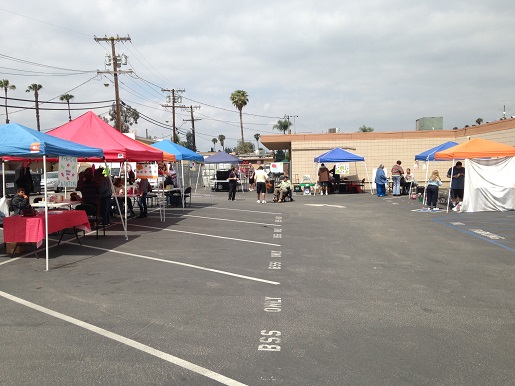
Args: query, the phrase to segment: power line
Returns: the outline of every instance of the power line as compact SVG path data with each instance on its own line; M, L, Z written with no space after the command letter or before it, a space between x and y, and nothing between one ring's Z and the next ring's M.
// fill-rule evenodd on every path
M80 102L69 102L70 105L79 104L85 104L106 103L111 103L114 101L112 100L106 100L104 101L100 101ZM7 98L3 96L0 96L0 99L4 99L18 101L31 102L33 104L34 100L27 99L11 98L9 97ZM68 105L68 103L66 102L55 102L48 101L44 102L38 102L41 104L57 104Z

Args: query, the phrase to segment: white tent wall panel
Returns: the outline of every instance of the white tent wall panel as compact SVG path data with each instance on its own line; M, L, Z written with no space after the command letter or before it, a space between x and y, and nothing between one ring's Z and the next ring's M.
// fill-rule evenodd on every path
M504 157L506 158L486 159L465 159L465 166L466 173L465 180L465 186L463 204L463 211L468 212L491 211L504 211L515 210L515 157Z

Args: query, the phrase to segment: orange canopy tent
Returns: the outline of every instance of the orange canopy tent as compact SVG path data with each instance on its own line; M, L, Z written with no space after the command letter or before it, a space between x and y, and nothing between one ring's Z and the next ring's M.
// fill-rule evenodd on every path
M446 159L464 159L487 158L515 156L515 147L508 145L492 141L479 138L476 138L450 148L446 150L435 153L435 159L445 160Z

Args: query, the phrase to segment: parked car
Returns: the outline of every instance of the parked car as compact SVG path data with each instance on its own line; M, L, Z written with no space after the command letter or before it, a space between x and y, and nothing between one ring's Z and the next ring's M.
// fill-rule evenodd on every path
M61 191L63 189L62 188L58 186L58 172L47 172L46 177L46 181L47 191L53 191L57 193ZM42 177L41 182L41 191L45 190L44 189L44 180Z

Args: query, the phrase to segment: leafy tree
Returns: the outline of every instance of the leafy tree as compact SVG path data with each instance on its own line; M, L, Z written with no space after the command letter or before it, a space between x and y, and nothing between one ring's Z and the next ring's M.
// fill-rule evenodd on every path
M186 134L186 140L184 146L185 147L193 151L195 151L193 141L193 135L192 131L187 131Z
M483 123L483 119L481 118L477 118L475 122L479 125L481 125Z
M283 134L286 134L292 124L289 120L278 120L276 124L272 128L283 132Z
M240 120L241 136L241 143L245 143L244 140L244 135L242 117L242 109L247 105L249 101L247 92L243 90L236 90L231 94L230 99L232 103L239 111Z
M226 137L223 135L221 133L218 137L218 139L223 150L225 151L225 149L224 145Z
M218 141L218 139L216 138L212 138L213 146L214 144L213 149L215 149L216 144Z
M73 95L69 94L64 94L59 97L60 101L66 101L67 103L69 114L69 121L73 120L72 119L71 116L70 103L70 99L71 101L74 97Z
M260 134L259 133L255 133L257 134L254 134L254 137L257 143L257 145L256 149L260 148L259 147Z
M274 161L276 162L280 162L286 159L285 154L283 150L277 150L274 155Z
M358 132L372 132L375 130L371 127L368 127L364 125L362 125L362 126L358 128Z
M33 84L29 85L26 91L27 92L34 92L35 100L36 117L37 123L37 128L39 132L40 130L40 126L39 105L39 89L40 91L42 89L42 85L38 84Z
M238 144L235 150L237 154L245 154L252 153L254 150L254 145L250 142L244 142L243 145L241 141L238 141Z
M235 151L235 149L228 147L226 149L225 147L225 152L229 154Z
M0 88L1 86L4 90L5 96L5 102L6 120L6 124L8 124L10 122L8 118L7 98L8 89L9 90L16 90L16 86L14 85L10 85L9 81L5 79L0 81Z
M124 107L120 113L122 121L121 130L122 128L122 133L127 133L130 131L130 127L134 124L137 124L140 115L138 111L124 104ZM108 123L113 122L112 126L116 128L117 126L117 121L116 106L114 102L109 112L109 119L101 118Z

